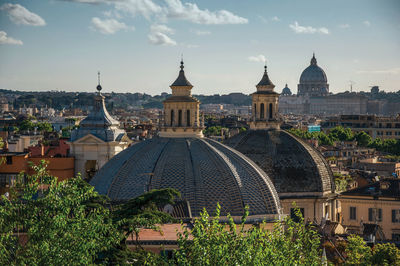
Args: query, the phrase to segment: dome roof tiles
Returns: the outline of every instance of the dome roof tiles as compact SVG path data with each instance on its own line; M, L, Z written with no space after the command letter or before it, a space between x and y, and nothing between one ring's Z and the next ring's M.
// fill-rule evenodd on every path
M334 189L334 185L332 173L329 167L321 154L309 145L301 140L282 130L251 130L237 135L225 141L225 144L236 149L248 157L261 167L272 180L278 193L319 193L332 192Z
M238 152L220 143L209 139L187 138L155 138L134 145L115 156L103 167L99 171L90 182L99 193L108 195L112 200L124 200L139 196L149 189L174 188L180 191L183 199L189 201L193 216L198 216L204 207L212 213L218 202L221 206L221 214L243 215L245 205L249 206L250 215L261 215L278 214L280 210L279 199L272 183L267 175L256 165L250 160Z

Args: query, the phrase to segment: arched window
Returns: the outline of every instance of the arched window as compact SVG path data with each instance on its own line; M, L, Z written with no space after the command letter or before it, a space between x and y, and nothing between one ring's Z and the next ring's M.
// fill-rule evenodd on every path
M257 106L258 105L254 104L254 119L257 119Z
M175 125L174 124L174 110L171 110L170 127L171 126Z
M264 103L261 103L260 108L260 119L263 119L264 117Z
M271 102L269 105L269 118L272 119L273 117L273 105Z
M190 110L187 110L186 114L186 118L187 126L190 126L191 123L190 118Z
M178 126L182 126L182 110L179 110L178 113Z

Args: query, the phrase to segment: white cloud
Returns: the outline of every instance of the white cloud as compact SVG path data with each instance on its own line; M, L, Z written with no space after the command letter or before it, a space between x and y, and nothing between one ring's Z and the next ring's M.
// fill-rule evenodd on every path
M150 32L148 35L148 39L151 44L158 45L170 46L174 46L178 43L174 40L166 34L173 34L174 30L170 28L165 25L161 25L155 24L150 27Z
M6 11L11 21L19 25L41 26L47 25L46 24L45 20L38 15L34 13L31 12L24 7L18 4L16 4L6 3L1 6L0 9Z
M128 29L127 25L114 19L109 19L101 20L101 19L97 17L93 17L91 21L92 24L91 29L92 29L101 33L106 34L113 34L119 30Z
M150 20L152 15L160 14L163 10L163 8L157 4L150 0L126 0L124 1L114 1L115 6L116 10L123 12L126 12L132 15L132 16L141 15L147 19Z
M176 41L175 41L165 34L160 32L153 32L148 35L149 42L156 45L174 46L177 44Z
M271 18L271 20L277 22L281 20L276 16L275 16Z
M244 24L249 23L247 19L236 15L226 10L220 10L212 12L207 9L199 9L197 5L193 3L183 3L179 0L165 0L167 5L166 10L166 17L171 18L186 20L198 24L208 24L206 25L215 24Z
M200 36L205 35L209 35L212 33L209 31L202 31L198 30L194 32L196 33L195 34Z
M0 31L0 44L6 44L21 45L24 43L20 40L15 39L7 36L7 33L3 31Z
M249 61L254 62L264 62L262 63L266 62L266 57L264 55L260 54L261 55L253 56L249 56L248 59Z
M359 74L391 74L396 75L400 74L400 67L396 67L396 68L387 69L379 70L360 70L356 72Z
M348 24L340 24L339 27L344 29L349 28L350 28L350 25Z
M366 20L362 22L364 23L363 24L368 27L372 24L367 20Z
M325 34L329 34L329 30L327 28L323 27L318 28L314 28L310 26L300 26L296 20L294 23L295 24L290 24L289 26L295 33L300 34L311 34L318 33Z
M167 26L166 25L158 24L153 24L152 26L151 24L150 30L153 32L160 32L168 34L173 34L175 31Z

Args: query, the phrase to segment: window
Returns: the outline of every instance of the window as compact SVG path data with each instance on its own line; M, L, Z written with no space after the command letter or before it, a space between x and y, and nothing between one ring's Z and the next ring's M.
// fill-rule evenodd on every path
M392 223L400 223L400 209L395 209L393 210L392 211Z
M296 214L295 210L296 210L295 208L291 208L290 211L290 216L293 221L298 222L300 221L299 217ZM304 208L299 208L300 211L303 218L304 218Z
M271 102L269 105L269 118L272 119L273 117L273 106Z
M368 211L368 220L374 222L378 222L382 221L382 209L380 208L369 208Z
M261 103L260 108L260 119L263 119L264 117L264 103Z
M350 207L350 220L356 220L357 218L357 214L356 210L357 211L356 207Z
M258 105L254 104L254 118L257 119L257 106Z
M12 156L6 156L6 163L7 165L11 165L13 163Z
M170 126L173 126L174 124L174 110L171 110L171 118L170 122L171 120Z
M186 114L186 118L187 126L190 126L191 125L190 116L190 110L187 110Z
M178 113L178 126L182 126L182 110L179 110Z

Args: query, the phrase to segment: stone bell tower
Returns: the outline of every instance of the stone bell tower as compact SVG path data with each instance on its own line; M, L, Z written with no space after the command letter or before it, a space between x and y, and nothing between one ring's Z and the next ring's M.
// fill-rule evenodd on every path
M200 123L200 115L199 111L200 101L191 95L191 90L194 86L185 78L183 59L181 62L179 74L177 78L170 87L172 90L172 96L168 97L163 103L164 107L164 120L161 126L159 136L162 137L167 137L186 138L197 137L202 138L203 136L202 130L204 129L204 122Z
M250 129L280 129L280 124L277 118L278 110L278 104L279 94L273 90L275 86L271 81L268 76L267 71L267 67L265 64L264 69L265 69L264 74L260 82L256 85L257 91L252 94L252 116L250 124Z

